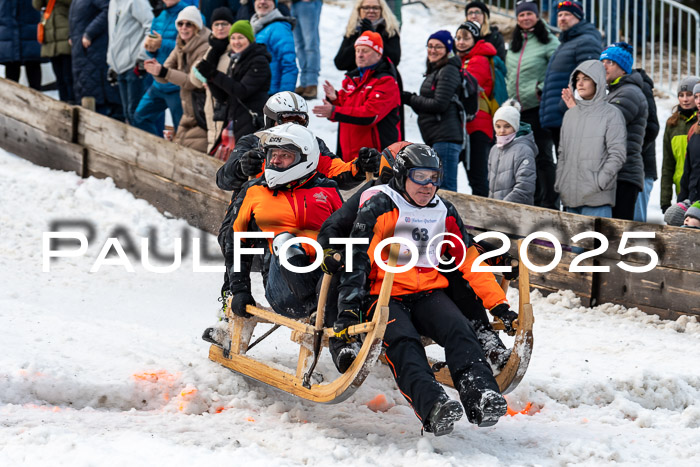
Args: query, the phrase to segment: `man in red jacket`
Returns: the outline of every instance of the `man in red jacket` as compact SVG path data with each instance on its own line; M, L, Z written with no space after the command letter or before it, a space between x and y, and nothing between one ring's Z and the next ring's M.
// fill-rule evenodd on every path
M339 140L337 154L347 161L354 159L362 147L374 148L380 151L389 145L400 140L399 120L400 94L395 67L383 55L383 40L379 34L371 31L366 31L355 41L355 57L358 68L346 74L341 90L337 91L327 80L323 86L326 96L323 105L315 106L313 111L316 116L339 122Z

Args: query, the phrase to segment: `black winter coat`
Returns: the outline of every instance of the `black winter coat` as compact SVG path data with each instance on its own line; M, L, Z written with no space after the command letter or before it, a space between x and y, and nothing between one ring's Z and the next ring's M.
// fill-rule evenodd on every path
M648 108L648 113L642 151L645 178L651 178L654 180L658 179L656 160L656 146L655 142L660 130L655 101L653 93L654 83L652 79L646 73L642 68L633 70L641 75L643 82L642 90L647 100Z
M617 177L618 182L623 181L636 185L640 190L644 190L644 164L642 156L642 149L644 141L648 114L648 103L643 91L643 80L641 74L633 70L632 74L624 74L617 83L608 86L609 92L606 99L609 103L615 105L622 111L627 127L627 159Z
M543 128L560 128L566 107L561 97L562 89L569 87L570 75L578 65L584 61L593 59L598 60L602 51L602 37L594 25L584 20L559 35L560 45L550 58L547 68L540 105L540 123Z
M35 61L40 60L40 45L37 41L37 26L41 17L38 11L34 10L31 3L27 0L0 0L0 63Z
M89 96L94 97L98 105L109 103L117 104L121 103L118 88L108 85L106 56L108 45L108 14L109 0L73 0L69 10L70 39L72 40L72 66L74 82L75 97L78 102L84 97ZM83 35L91 41L90 47L84 48L82 44Z
M694 133L691 137L687 147L684 166L683 174L681 178L680 185L681 189L678 198L680 200L689 199L691 203L700 200L700 133L697 123L693 129Z
M335 66L342 71L349 72L357 68L355 60L355 51L354 46L355 42L361 34L359 30L348 37L344 37L340 47L334 60ZM401 56L400 38L399 34L389 37L383 25L379 25L376 32L380 34L382 38L384 46L384 57L388 57L394 66L398 67Z
M215 99L221 102L226 102L226 123L233 121L234 136L236 140L261 128L263 121L263 108L268 98L267 91L270 87L271 77L270 63L271 57L264 44L253 43L243 51L236 61L232 61L226 74L218 71L207 82L210 90ZM256 113L258 117L255 123L250 112Z
M464 131L459 107L454 99L458 88L461 84L460 70L461 64L461 58L454 56L435 67L430 66L420 89L420 95L412 95L408 104L418 115L418 125L424 142L429 145L439 142L448 142L462 144Z
M506 53L505 42L502 34L496 26L491 26L491 32L487 35L480 38L490 43L496 48L498 58L499 56L505 64L506 58Z

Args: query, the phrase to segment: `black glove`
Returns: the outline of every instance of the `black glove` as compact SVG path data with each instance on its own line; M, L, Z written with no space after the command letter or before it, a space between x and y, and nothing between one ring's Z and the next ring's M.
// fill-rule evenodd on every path
M367 31L373 31L374 33L374 28L372 24L372 21L367 18L365 18L360 21L359 27L361 33Z
M196 66L197 70L201 73L201 75L208 79L212 78L216 74L217 70L215 65L206 60L201 60Z
M257 149L253 149L245 152L241 157L239 161L240 168L243 175L248 176L254 176L260 173L262 168L265 157L264 153Z
M253 297L250 293L246 291L242 291L234 294L231 301L231 311L238 316L245 318L248 318L252 316L246 312L246 305L256 305L255 299Z
M666 210L671 206L669 205L662 205L661 208L663 214L665 214Z
M139 59L136 63L133 70L134 74L140 78L144 77L148 74L145 68L144 64L144 60Z
M361 323L361 313L359 309L347 309L340 312L333 326L333 330L335 334L335 338L342 340L349 343L355 341L355 336L348 335L348 327Z
M513 322L518 318L518 314L510 309L508 304L502 303L490 310L491 314L495 317L500 319L504 324L505 331L509 335L514 335L516 330L513 326Z
M406 105L411 105L411 103L412 97L416 95L416 94L411 92L405 91L402 92L401 102Z
M509 272L503 272L503 277L508 280L512 281L513 280L517 280L519 277L519 262L516 261L516 265L513 266L511 264L515 258L508 253L506 253L501 256L501 265L506 266L511 266L513 271Z
M359 150L356 162L358 173L371 173L373 174L379 171L381 160L381 155L379 151L374 148L363 147Z
M338 271L344 267L344 262L340 253L336 250L332 248L328 248L324 250L324 256L321 268L324 273L330 275L334 274ZM341 258L337 259L334 257L336 254L341 256Z
M118 83L118 75L115 70L114 70L110 68L108 72L107 79L108 83L112 86L116 86Z

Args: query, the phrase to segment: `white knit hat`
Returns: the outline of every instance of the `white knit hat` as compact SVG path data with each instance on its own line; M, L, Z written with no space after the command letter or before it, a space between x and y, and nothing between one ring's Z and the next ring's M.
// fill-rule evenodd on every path
M203 23L201 13L197 7L190 5L181 10L177 17L176 21L176 25L181 21L187 21L195 25L201 31L203 27Z
M520 105L516 100L510 99L503 104L494 114L493 119L493 123L499 120L509 123L514 129L516 133L519 131L520 123Z

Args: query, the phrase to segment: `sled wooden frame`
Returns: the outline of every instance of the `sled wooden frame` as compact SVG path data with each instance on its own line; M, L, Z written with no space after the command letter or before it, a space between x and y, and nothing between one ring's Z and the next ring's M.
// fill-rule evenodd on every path
M518 318L515 323L516 331L514 342L509 359L504 367L495 378L502 394L506 394L514 390L522 380L528 368L533 346L533 328L534 320L533 309L530 303L530 291L529 272L526 266L520 261L518 282L519 292L519 309ZM444 367L435 373L436 379L443 384L451 387L455 387L448 368ZM494 330L503 331L504 327L502 322L499 320L491 323ZM505 291L509 282L505 280L502 284ZM429 358L431 366L438 361ZM518 241L518 252L520 249L521 241Z
M384 277L377 304L372 321L349 327L348 334L365 334L363 344L357 357L348 370L336 379L327 383L313 384L308 388L303 386L303 378L313 359L312 341L316 329L313 325L282 316L274 312L248 305L247 311L253 318L241 318L230 313L230 306L227 310L231 343L227 357L222 347L215 345L210 346L209 359L245 376L269 385L296 396L315 402L332 404L344 401L363 383L381 353L383 336L385 331L389 312L388 304L391 296L394 274L388 271ZM300 348L296 371L285 371L278 365L274 367L264 362L245 354L255 326L260 322L279 324L292 330L292 339L300 344ZM391 246L388 266L396 266L399 248L397 243ZM323 328L324 340L334 334L332 328Z

